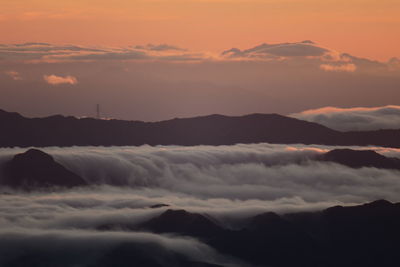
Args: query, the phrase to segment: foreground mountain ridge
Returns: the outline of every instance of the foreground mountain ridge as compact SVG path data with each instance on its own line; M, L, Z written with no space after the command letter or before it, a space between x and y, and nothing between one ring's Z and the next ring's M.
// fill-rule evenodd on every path
M390 147L400 147L400 130L383 130L359 132L340 132L318 124L276 114L254 114L239 116L212 115L192 118L174 119L157 122L129 121L119 120L105 120L90 118L84 118L66 117L59 115L41 118L26 118L17 113L13 113L0 110L0 147L25 147L34 146L38 147L53 146L102 146L147 145L230 145L240 143L259 143L263 142L281 144L297 143L308 144L335 145L374 145Z
M335 206L318 211L280 214L272 212L266 212L247 218L245 225L239 229L229 229L212 220L207 214L197 213L181 210L168 209L159 215L138 225L121 224L101 226L96 230L111 231L122 228L126 231L145 231L166 234L175 234L199 239L223 254L236 257L250 264L246 266L302 266L306 267L345 266L396 266L399 262L396 251L396 245L400 239L400 230L398 226L400 222L400 203L395 203L385 200L378 200L368 203L352 206Z
M5 163L4 170L4 179L0 179L0 183L11 187L24 189L29 191L31 190L57 186L69 188L76 186L80 186L87 185L84 179L66 168L54 160L52 156L40 150L34 149L30 149L23 153L17 154L9 161Z

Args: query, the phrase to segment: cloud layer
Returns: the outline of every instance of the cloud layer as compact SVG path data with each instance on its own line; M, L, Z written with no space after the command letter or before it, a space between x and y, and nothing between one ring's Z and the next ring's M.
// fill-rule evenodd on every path
M204 54L190 52L179 47L166 44L153 45L153 44L124 47L110 47L100 46L96 47L72 45L55 45L47 43L24 43L20 44L6 44L0 45L0 61L18 61L35 63L36 62L45 62L76 61L104 61L147 60L161 60L174 61L201 60L206 58Z
M326 71L337 71L352 72L356 71L357 68L356 65L352 64L342 64L336 65L326 64L322 64L321 63L320 68Z
M59 114L79 116L95 116L94 107L98 103L107 117L122 119L152 121L166 120L176 117L188 117L213 114L238 115L253 113L270 113L289 114L312 108L324 106L380 106L388 103L399 104L400 69L397 58L386 62L380 62L339 52L310 41L285 43L266 43L248 48L234 48L221 53L215 52L193 51L167 44L134 45L123 47L68 45L59 45L43 43L6 44L0 45L0 81L2 85L1 92L0 107L5 110L21 112L25 116L45 116ZM44 75L55 75L62 78L71 77L61 80L53 77L54 82L63 81L74 85L75 90L56 90L43 79ZM44 98L51 98L44 106L40 100Z
M363 107L351 108L345 108L327 107L304 111L300 113L292 114L291 116L299 119L319 123L333 129L344 131L363 131L385 129L400 129L400 106L392 105L368 108Z
M143 250L152 251L151 260L166 262L168 266L175 266L174 262L181 257L193 261L204 261L225 266L247 266L231 258L218 253L200 241L195 239L138 232L127 232L123 229L106 232L96 231L104 225L121 225L133 227L158 215L168 209L182 209L207 215L223 227L238 229L252 216L268 211L281 213L297 211L317 210L336 205L350 205L383 198L393 201L399 201L400 180L398 171L369 168L354 169L331 163L312 161L315 157L332 148L323 146L253 144L253 145L181 147L177 146L105 147L44 148L58 161L90 182L91 186L61 191L22 193L2 187L0 194L0 252L0 265L16 264L22 259L40 264L61 262L68 267L78 263L91 266L125 252L129 255L144 255ZM0 167L14 155L25 150L18 148L2 148L0 152ZM387 156L400 157L400 149L359 147L356 149L373 149ZM158 204L168 204L168 207L150 208Z
M307 40L301 42L291 43L287 43L269 44L265 43L249 49L242 50L235 48L230 49L223 52L222 55L227 57L236 58L264 58L268 59L290 57L316 57L320 56L329 55L331 51L325 48L319 46L311 41Z
M260 144L250 145L220 146L216 147L208 146L185 147L173 146L149 147L151 146L102 148L93 147L73 148L48 148L44 150L52 155L62 164L88 181L92 185L108 185L125 186L138 191L168 192L173 195L182 195L186 198L240 200L245 201L257 199L261 201L277 201L283 199L301 199L307 202L327 202L332 201L351 202L363 202L380 198L397 201L400 184L397 171L369 168L354 169L331 163L314 161L313 158L327 151L330 147L318 146L295 146ZM399 149L383 149L375 148L378 152L399 158ZM18 149L3 149L0 160L5 161L18 151Z
M391 71L399 70L398 58L393 58L387 62L380 62L354 56L346 53L342 53L335 50L325 47L309 40L299 42L277 43L265 43L246 49L233 48L226 50L219 54L217 53L201 51L192 51L169 44L158 44L136 45L124 47L98 46L68 45L56 45L48 43L40 43L0 44L0 61L13 62L47 62L47 63L67 61L130 61L134 60L145 61L152 61L156 60L177 62L182 61L239 61L274 61L278 63L284 61L291 61L311 64L316 66L323 70L328 71L382 70Z
M32 229L28 230L15 228L16 229L0 229L0 265L5 266L26 266L32 264L36 266L109 266L114 263L120 266L131 266L126 264L148 261L158 266L182 266L179 260L184 259L191 261L205 262L215 264L221 264L232 267L237 266L231 259L222 256L206 245L198 241L189 238L171 237L147 233L107 232L84 231L78 230L52 230Z

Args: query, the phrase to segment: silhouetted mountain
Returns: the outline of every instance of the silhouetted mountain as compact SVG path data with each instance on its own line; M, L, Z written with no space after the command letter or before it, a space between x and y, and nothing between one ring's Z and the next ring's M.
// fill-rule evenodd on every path
M348 166L353 168L370 167L390 169L396 169L400 170L400 159L394 158L386 157L372 150L363 150L341 149L334 149L322 155L318 160L324 161L328 161L337 163Z
M118 245L111 244L105 249L105 253L97 255L94 253L92 248L89 245L86 252L93 255L96 260L86 262L79 260L79 255L75 255L69 251L65 251L63 254L55 256L51 253L43 253L43 249L41 249L41 244L38 244L38 249L32 251L26 250L22 250L18 257L13 257L8 260L5 265L0 265L6 267L70 267L74 266L89 267L178 267L222 267L224 266L206 262L211 259L203 259L203 261L193 261L183 254L178 252L154 243L148 243L144 242L141 244L127 241Z
M221 227L206 216L181 210L168 210L162 214L142 224L139 228L158 233L174 233L198 238L224 254L230 255L257 266L302 266L306 267L319 266L396 266L400 265L400 260L397 256L397 250L400 239L400 204L393 204L384 200L379 200L374 202L357 206L345 207L337 206L318 212L306 212L281 215L270 212L261 214L248 219L248 223L242 230L232 230Z
M220 233L223 229L210 219L200 214L194 213L190 213L184 210L172 210L170 209L161 214L161 215L150 220L140 226L141 229L147 229L152 232L161 233L179 233L179 234L192 236L205 238L206 237L214 236Z
M386 130L364 131L359 131L345 132L341 134L342 136L339 143L341 145L357 145L361 146L366 145L375 145L387 147L393 147L400 148L400 129L388 129Z
M113 120L102 120L90 118L84 118L66 117L58 115L42 118L26 118L16 113L12 113L0 110L0 124L2 128L0 135L0 147L11 147L16 146L23 147L34 146L38 147L49 146L71 146L76 145L80 146L95 145L109 146L114 145L141 145L145 144L154 145L228 145L238 143L257 143L261 142L276 143L292 143L338 145L376 145L392 147L400 147L400 130L386 130L355 132L339 132L318 124L287 117L276 114L254 114L236 117L217 115L153 122Z
M202 144L215 145L264 142L279 143L324 143L333 139L337 132L320 125L274 114L255 114L239 117L231 117L219 115L213 115L193 118L179 119L157 122L126 121L118 120L100 120L89 118L64 117L59 115L43 118L25 118L17 114L0 111L0 123L3 127L0 136L0 146L57 146L88 145L140 145L144 144L155 145L198 145Z
M156 209L157 208L161 208L170 206L170 205L162 203L158 204L155 204L150 206L150 208Z
M70 171L55 161L53 157L37 149L30 149L23 153L15 155L10 161L5 164L4 169L4 176L2 184L16 188L22 188L28 190L36 188L59 186L62 187L69 187L86 185L86 182L79 176Z
M394 204L385 200L379 200L367 204L345 207L337 206L316 212L304 212L279 215L271 212L264 213L248 218L247 223L242 229L234 230L222 227L212 219L205 215L179 210L168 210L160 215L145 222L132 231L145 229L152 232L183 235L200 239L220 253L235 260L237 265L219 263L224 266L250 266L291 267L295 266L310 267L352 267L356 266L371 267L391 267L400 266L400 259L398 255L398 245L400 241L400 203ZM199 262L191 260L181 252L184 248L176 250L170 249L162 244L151 242L139 242L127 240L119 244L111 243L105 247L105 254L100 254L92 261L78 264L76 257L57 258L50 254L37 254L44 250L39 244L37 250L21 250L17 257L11 257L5 266L73 266L78 265L92 267L131 266L154 267L216 267L221 266L207 262L211 259L203 259ZM93 253L89 247L88 253Z
M327 247L342 257L332 257L332 263L337 263L333 266L395 266L400 264L397 254L397 247L400 240L400 205L391 203L387 201L380 200L364 205L352 207L335 207L325 210L323 214L321 223L325 230Z
M222 238L212 240L211 244L220 251L230 255L234 255L239 258L256 265L263 266L318 266L318 261L321 254L321 250L316 241L310 234L304 231L295 224L286 220L280 216L271 212L258 215L251 219L249 225L244 229L227 234Z
M143 267L211 267L223 267L219 265L208 263L206 258L203 262L195 262L188 259L182 255L153 244L147 244L139 245L127 242L118 246L102 257L99 261L87 267L112 267L116 266L121 267L130 267L134 266Z
M123 224L110 224L100 225L96 230L112 230L116 229L135 230L142 230L157 233L178 233L178 234L204 238L219 234L224 229L211 219L201 214L188 212L184 210L176 210L168 209L159 216L156 217L139 225Z

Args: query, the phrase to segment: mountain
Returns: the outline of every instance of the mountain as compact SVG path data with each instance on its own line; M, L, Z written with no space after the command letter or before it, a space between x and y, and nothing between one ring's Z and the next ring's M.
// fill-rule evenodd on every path
M369 167L381 168L386 169L395 169L400 170L400 159L388 157L386 157L372 150L363 150L341 149L334 149L322 155L318 160L333 162L344 165L354 168Z
M89 267L110 267L114 266L123 267L130 267L134 266L143 267L217 267L222 267L224 266L203 262L195 262L188 259L183 255L155 245L142 245L126 242L112 249L112 251L104 255L97 261L93 264L86 265ZM210 259L203 259L206 261Z
M346 207L338 206L315 212L304 212L279 215L271 212L263 213L247 219L248 223L241 229L235 230L222 227L212 219L203 214L193 213L182 210L167 210L157 217L151 219L137 228L131 230L144 229L152 232L185 235L198 238L225 255L229 255L251 264L251 266L275 266L279 267L300 266L308 267L361 266L399 266L400 260L397 255L397 245L400 241L400 203L394 204L385 200L379 200L366 204Z
M141 145L145 144L154 145L229 145L239 143L257 143L261 142L276 143L292 143L338 145L377 145L395 147L400 147L400 130L386 130L366 132L339 132L318 124L304 121L275 114L254 114L242 116L229 116L217 115L153 122L113 120L102 120L90 118L84 118L66 117L59 115L42 118L26 118L16 113L0 111L0 124L2 129L0 133L0 147L25 147L34 146L38 147L51 146L104 146Z
M184 210L176 210L168 209L163 213L159 216L148 221L140 226L141 229L148 229L153 232L160 233L179 233L179 234L205 238L217 235L223 231L223 229L210 219L203 215L196 213L191 213Z
M181 119L175 119L158 122L124 121L120 120L100 120L89 118L64 117L59 115L43 118L26 118L14 113L0 111L0 123L3 127L0 136L0 146L4 147L11 146L66 146L79 145L83 146L90 145L140 145L144 144L155 145L198 145L202 144L213 145L226 145L240 143L269 142L273 143L314 142L328 142L337 132L320 125L274 114L255 114L239 117L231 117L219 115L213 115L201 117Z
M52 187L56 186L61 187L70 187L87 185L84 179L64 167L53 159L53 157L37 149L30 149L23 153L15 155L10 161L5 163L4 170L4 177L1 183L11 187L32 190L36 188Z

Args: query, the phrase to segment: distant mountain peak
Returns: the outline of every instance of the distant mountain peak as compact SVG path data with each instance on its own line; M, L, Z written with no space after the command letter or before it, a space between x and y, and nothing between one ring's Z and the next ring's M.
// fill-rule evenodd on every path
M400 169L400 159L387 157L376 152L372 150L364 150L342 149L335 149L326 153L321 156L320 160L324 161L333 162L344 165L354 168L369 167L381 168L390 169Z
M231 145L240 143L311 144L336 145L377 145L395 147L400 147L399 130L386 130L367 132L339 132L314 122L310 122L273 113L269 114L256 113L240 116L229 116L217 114L188 118L179 118L156 122L131 121L119 120L98 120L91 118L79 118L68 116L56 115L43 118L26 118L16 113L0 111L0 124L2 128L0 143L0 147L11 147L16 146L20 147L71 146L94 146L156 145Z
M38 149L30 149L25 152L15 155L11 160L5 163L4 171L5 177L3 183L8 186L20 189L29 190L40 188L55 187L53 186L68 187L81 186L86 185L84 179L69 170L54 160L52 156Z

